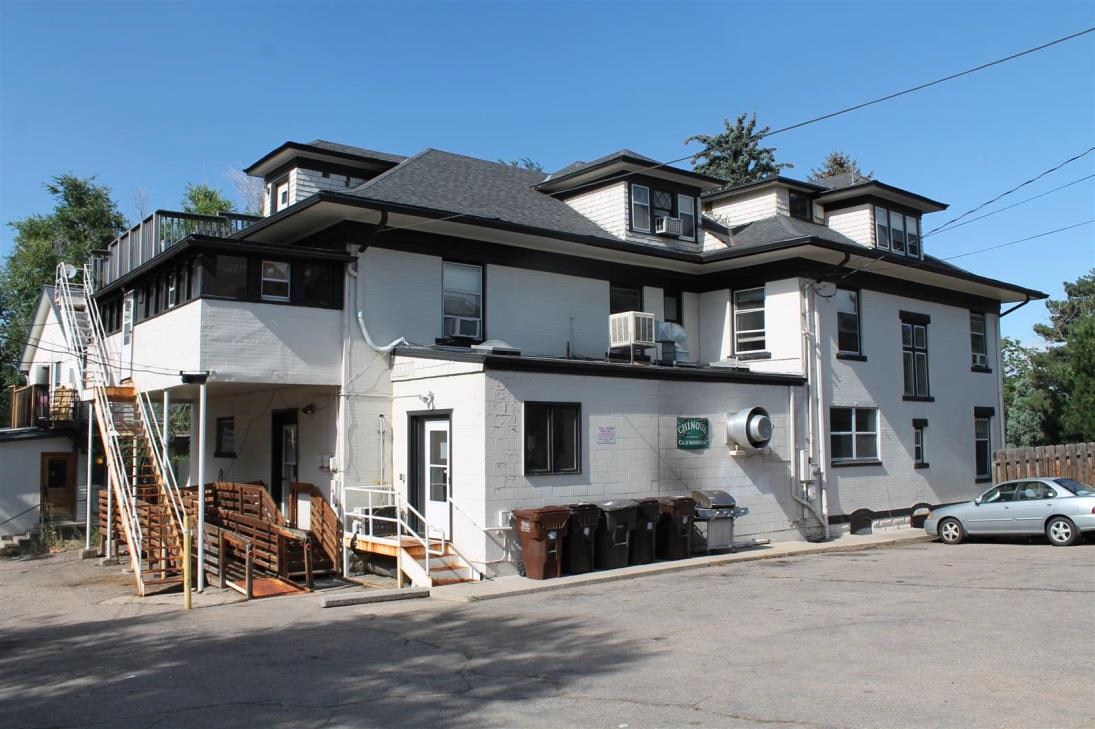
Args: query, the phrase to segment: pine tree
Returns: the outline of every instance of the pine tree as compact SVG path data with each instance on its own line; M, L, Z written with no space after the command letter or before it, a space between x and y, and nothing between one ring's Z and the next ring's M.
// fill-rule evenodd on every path
M757 131L755 113L747 120L747 114L741 113L733 124L724 118L724 131L716 135L697 134L686 138L685 143L700 142L705 148L692 157L692 164L695 171L723 179L730 185L744 184L778 174L783 169L793 167L790 163L777 162L775 158L775 148L758 146L760 140L769 130L769 126Z

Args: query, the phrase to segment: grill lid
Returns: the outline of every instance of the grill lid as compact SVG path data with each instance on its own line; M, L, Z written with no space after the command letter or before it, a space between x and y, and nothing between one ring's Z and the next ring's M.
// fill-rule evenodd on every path
M692 490L691 495L695 501L698 508L716 509L721 508L731 508L736 505L736 501L734 497L726 491L714 489L706 489L704 490Z

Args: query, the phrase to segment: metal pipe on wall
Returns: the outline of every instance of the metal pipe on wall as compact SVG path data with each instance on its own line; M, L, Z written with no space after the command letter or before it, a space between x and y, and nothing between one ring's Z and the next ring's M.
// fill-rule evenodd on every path
M87 445L85 490L85 550L91 549L92 509L92 478L93 456L93 438L94 404L88 408L88 422Z
M205 540L204 530L205 522L206 445L207 385L204 380L200 383L199 392L198 450L198 537L197 588L199 592L205 589L205 570L204 566Z

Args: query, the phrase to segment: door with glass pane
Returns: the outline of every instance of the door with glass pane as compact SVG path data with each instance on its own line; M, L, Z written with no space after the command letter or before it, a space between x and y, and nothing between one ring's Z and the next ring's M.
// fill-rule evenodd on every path
M270 494L283 512L287 511L290 484L298 481L299 446L297 413L295 409L273 411L272 416L271 479Z
M449 536L450 514L448 500L450 476L450 421L446 419L424 421L424 435L421 456L423 463L421 464L425 490L425 507L424 516L431 526L430 534Z
M123 380L132 378L133 364L133 342L135 322L136 304L135 298L136 292L131 290L127 292L123 300L122 325L121 378Z

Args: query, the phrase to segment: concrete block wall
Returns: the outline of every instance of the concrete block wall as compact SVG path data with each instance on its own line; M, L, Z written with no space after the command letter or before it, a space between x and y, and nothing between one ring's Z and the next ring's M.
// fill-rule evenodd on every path
M825 213L825 224L830 228L865 246L874 247L874 233L873 208L869 203L852 207Z

